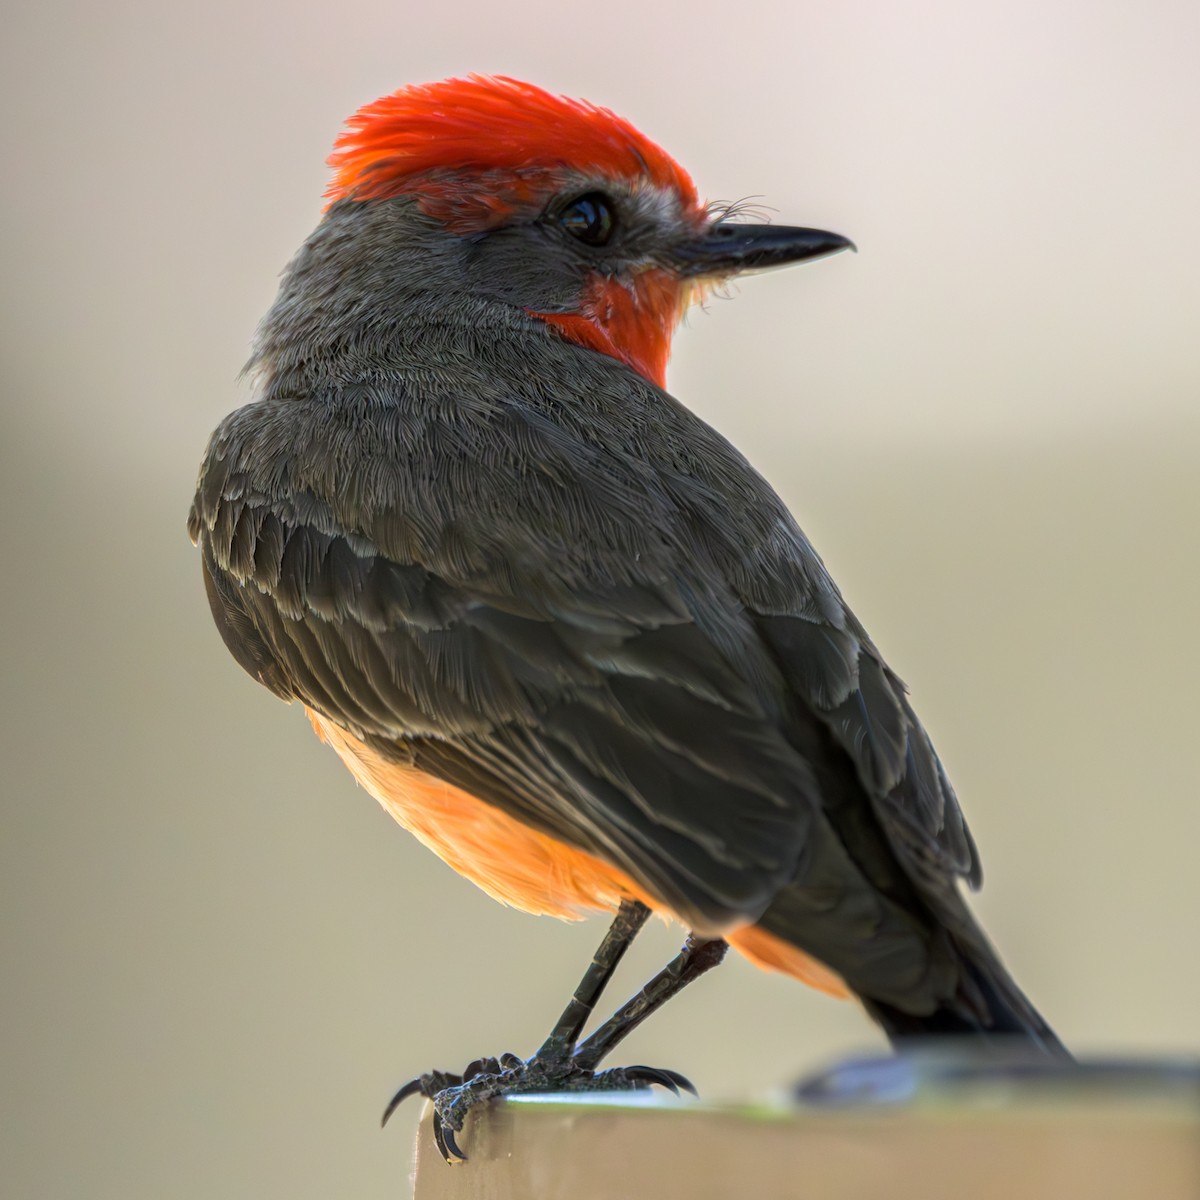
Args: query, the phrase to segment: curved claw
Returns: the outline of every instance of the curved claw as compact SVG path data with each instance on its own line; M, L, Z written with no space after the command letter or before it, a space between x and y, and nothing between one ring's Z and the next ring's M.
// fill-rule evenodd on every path
M381 1119L381 1127L385 1126L397 1107L406 1099L414 1095L421 1095L430 1098L437 1092L449 1086L459 1085L463 1082L463 1077L438 1071L419 1076L409 1081L398 1090L387 1105Z
M435 1141L443 1157L448 1164L467 1161L467 1157L458 1144L454 1135L454 1131L445 1124L439 1114L435 1113L433 1119L433 1132Z
M678 1096L682 1088L698 1098L698 1091L688 1078L677 1072L664 1068L655 1068L643 1065L635 1065L623 1069L623 1073L631 1080L651 1085L658 1084Z
M381 1127L385 1126L397 1107L406 1099L413 1095L420 1093L423 1081L421 1077L416 1077L405 1084L396 1092L386 1106L381 1119Z

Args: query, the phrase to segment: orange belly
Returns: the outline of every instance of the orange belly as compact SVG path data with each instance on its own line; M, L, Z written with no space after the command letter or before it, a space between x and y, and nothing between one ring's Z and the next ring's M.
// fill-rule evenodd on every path
M623 899L637 899L662 916L677 919L673 913L620 870L587 853L533 829L462 790L411 767L389 761L315 711L305 709L319 737L332 746L359 783L404 827L457 871L500 902L534 914L574 920L596 911L614 911ZM845 985L833 972L787 943L751 924L723 934L733 947L759 967L781 971L837 997L849 995Z

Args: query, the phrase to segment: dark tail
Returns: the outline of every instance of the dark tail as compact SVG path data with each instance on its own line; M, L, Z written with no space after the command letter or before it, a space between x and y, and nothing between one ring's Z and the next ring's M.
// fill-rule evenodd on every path
M944 1005L924 1014L906 1012L891 1004L862 997L864 1007L883 1029L896 1049L900 1050L911 1044L949 1037L970 1038L972 1048L990 1051L1012 1051L1025 1055L1040 1053L1050 1057L1070 1060L1072 1056L1049 1025L1028 1000L996 959L981 968L973 957L961 953L960 960L965 985L953 1006Z

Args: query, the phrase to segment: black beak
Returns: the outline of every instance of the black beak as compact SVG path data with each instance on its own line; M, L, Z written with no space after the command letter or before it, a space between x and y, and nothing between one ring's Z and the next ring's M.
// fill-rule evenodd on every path
M673 253L680 274L686 276L718 276L766 269L824 256L846 249L856 250L854 243L839 234L809 228L744 224L729 222L712 225L701 238L675 246Z

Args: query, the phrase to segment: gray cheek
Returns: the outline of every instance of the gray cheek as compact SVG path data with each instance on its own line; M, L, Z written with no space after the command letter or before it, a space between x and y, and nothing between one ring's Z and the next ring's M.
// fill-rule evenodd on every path
M568 252L561 239L542 226L533 225L497 230L470 244L466 258L468 277L475 294L538 312L569 312L578 308L586 276L586 266Z

